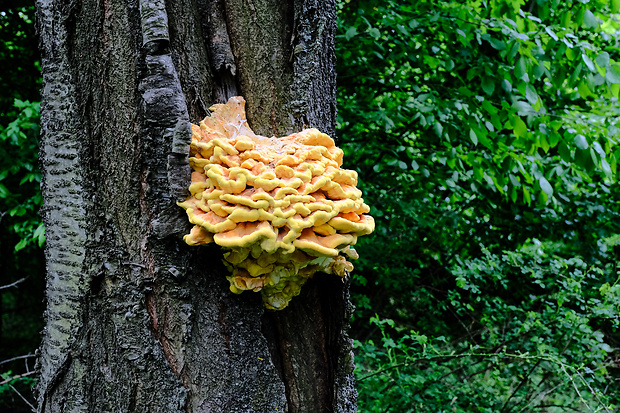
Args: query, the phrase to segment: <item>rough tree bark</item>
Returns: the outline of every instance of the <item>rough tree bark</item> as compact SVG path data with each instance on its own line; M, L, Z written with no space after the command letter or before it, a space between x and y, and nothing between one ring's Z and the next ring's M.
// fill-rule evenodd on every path
M346 286L335 276L317 275L283 312L265 312L259 294L231 295L217 248L187 247L179 237L190 229L183 211L174 202L185 197L189 176L187 161L191 122L196 123L206 115L210 105L239 94L246 98L249 124L258 134L282 136L311 125L334 136L335 92L334 53L335 1L303 0L39 0L37 7L43 66L42 147L44 210L47 239L47 322L39 359L38 410L44 412L355 412L356 393L353 387L351 345L346 332L351 309Z

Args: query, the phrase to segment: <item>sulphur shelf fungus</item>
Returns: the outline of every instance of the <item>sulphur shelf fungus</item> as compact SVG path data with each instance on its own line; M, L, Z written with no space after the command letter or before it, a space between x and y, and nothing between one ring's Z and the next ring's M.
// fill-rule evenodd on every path
M356 243L358 236L372 233L374 221L357 188L357 172L341 168L343 153L329 136L315 129L309 129L281 138L257 136L247 125L243 97L233 97L225 104L213 105L211 116L204 119L199 126L192 125L193 132L189 162L193 171L189 198L181 203L194 227L184 239L188 245L200 245L214 242L224 249L224 263L230 272L229 279L231 292L240 293L246 290L260 291L268 309L284 309L293 297L299 294L302 285L318 271L344 276L354 268L347 258L358 258L355 250L350 247Z

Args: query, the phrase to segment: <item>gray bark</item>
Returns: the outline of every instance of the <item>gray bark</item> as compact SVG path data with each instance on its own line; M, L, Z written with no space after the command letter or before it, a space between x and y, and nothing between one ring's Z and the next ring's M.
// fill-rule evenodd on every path
M43 66L42 159L47 272L47 323L39 356L38 412L355 412L356 393L353 384L351 343L346 333L351 307L348 300L348 286L334 276L316 275L285 311L266 312L258 293L230 294L219 249L212 247L187 247L180 238L190 227L183 210L174 203L185 196L190 177L187 159L191 122L200 122L210 105L239 94L246 98L249 124L258 134L282 136L312 126L334 136L335 92L334 53L335 6L332 1L206 0L39 0L37 7Z

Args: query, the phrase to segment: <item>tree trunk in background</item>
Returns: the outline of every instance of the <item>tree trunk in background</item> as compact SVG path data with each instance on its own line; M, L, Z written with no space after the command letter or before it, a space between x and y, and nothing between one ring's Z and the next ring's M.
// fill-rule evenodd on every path
M43 67L42 148L47 246L47 323L40 352L39 412L355 412L356 393L353 385L351 344L346 333L350 311L347 286L336 276L316 275L283 312L265 311L259 294L248 292L238 295L230 294L219 250L214 247L187 247L179 237L190 229L184 211L174 203L184 198L189 184L188 154L191 122L198 123L207 113L207 107L237 94L246 97L249 125L259 134L283 136L311 125L333 136L335 120L335 86L334 55L335 5L333 1L208 0L40 0L37 5Z

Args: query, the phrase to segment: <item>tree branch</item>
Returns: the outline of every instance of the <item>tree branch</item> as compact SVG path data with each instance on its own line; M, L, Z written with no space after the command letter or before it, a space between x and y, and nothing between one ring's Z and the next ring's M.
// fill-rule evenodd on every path
M6 379L0 382L0 386L11 382L11 381L15 380L32 375L36 373L35 371L32 371L18 375L13 376Z
M5 285L1 286L0 285L0 290L1 290L16 286L18 284L26 280L29 277L24 277L10 284ZM3 363L1 362L0 362L1 365Z
M35 355L33 354L26 354L28 355L19 356L8 359L1 361L0 360L0 365L13 361L21 359L23 359L35 357Z

